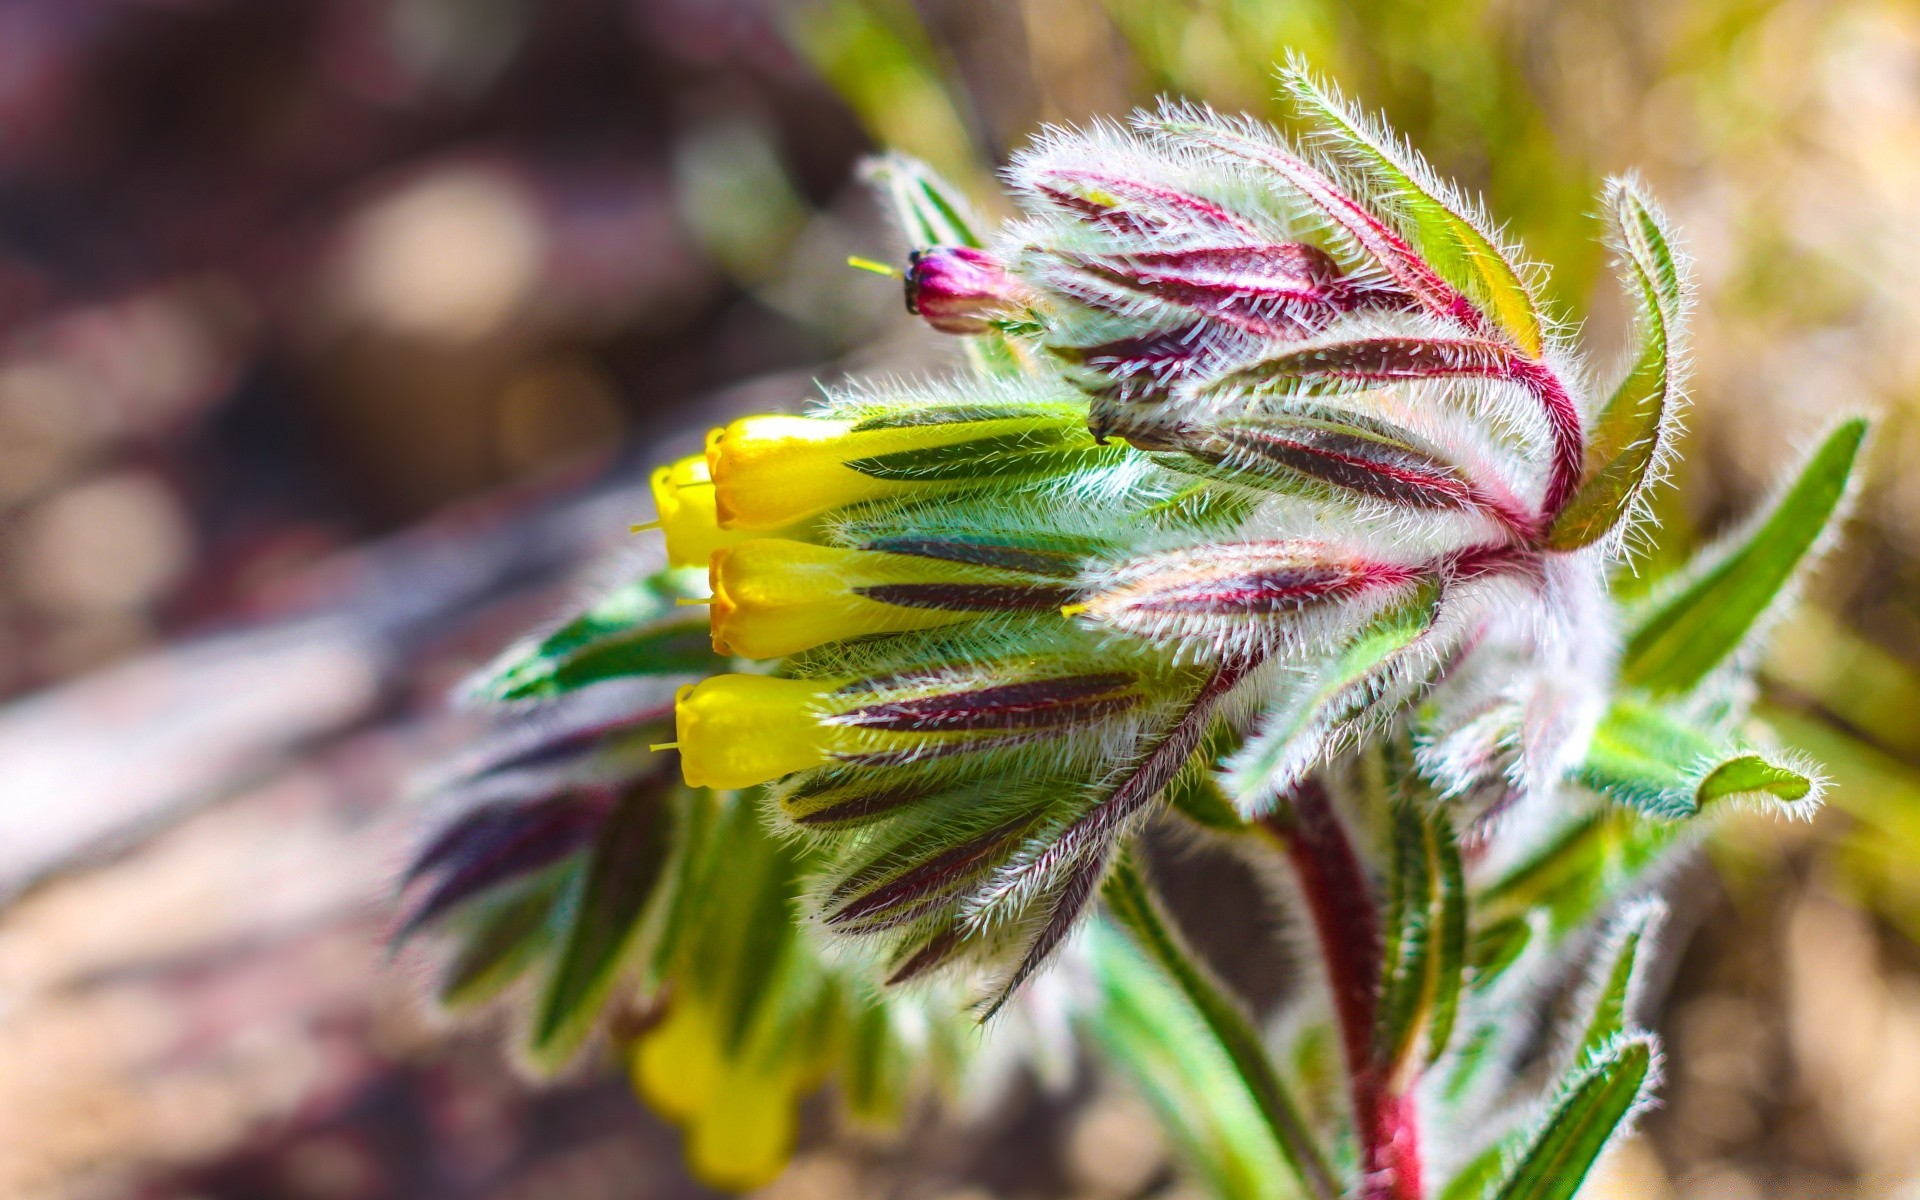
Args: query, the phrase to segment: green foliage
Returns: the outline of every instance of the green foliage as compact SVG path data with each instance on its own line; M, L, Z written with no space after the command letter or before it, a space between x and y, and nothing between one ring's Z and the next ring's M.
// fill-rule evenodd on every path
M1637 1107L1645 1103L1657 1075L1658 1050L1650 1035L1620 1037L1597 1051L1561 1085L1561 1095L1523 1147L1490 1196L1495 1200L1569 1200L1576 1195L1600 1156Z
M1865 419L1844 420L1825 436L1792 484L1751 531L1719 550L1706 554L1704 564L1688 571L1682 585L1651 603L1627 636L1620 670L1624 682L1660 694L1684 693L1704 681L1715 669L1738 657L1788 590L1806 559L1830 536L1850 489L1854 467L1868 430Z
M1083 1012L1082 1019L1105 1054L1152 1105L1192 1171L1211 1195L1249 1200L1291 1200L1298 1195L1287 1162L1280 1156L1255 1096L1194 1006L1165 971L1156 967L1120 932L1104 921L1096 921L1087 939L1098 989L1098 1001Z
M514 646L469 682L468 693L476 699L495 702L550 698L603 680L641 675L689 675L711 673L722 661L711 650L705 615L700 610L677 606L677 600L705 597L704 581L688 571L665 571L623 585L546 636Z
M1631 368L1595 419L1588 443L1582 487L1556 520L1549 539L1556 548L1573 549L1595 543L1622 526L1658 475L1658 466L1670 449L1677 424L1684 351L1680 338L1690 299L1690 288L1661 214L1630 181L1615 181L1609 186L1608 209L1619 248L1620 268L1634 302L1640 350Z
M612 990L619 967L637 951L644 915L659 904L658 896L669 882L678 825L686 808L700 802L656 775L620 796L586 859L581 885L548 986L535 1013L530 1045L536 1057L557 1066L576 1050Z
M1791 758L1757 751L1693 726L1677 713L1640 699L1616 699L1596 730L1577 777L1588 786L1651 817L1669 820L1698 816L1713 801L1744 799L1791 805L1817 803L1822 786L1818 776Z
M1312 1197L1329 1200L1338 1194L1337 1185L1291 1095L1247 1016L1181 945L1162 912L1137 864L1128 858L1115 869L1108 885L1108 905L1117 919L1171 981L1212 1035L1219 1052L1223 1052L1271 1133L1272 1142ZM1199 1059L1203 1069L1211 1053Z
M1341 739L1366 726L1376 692L1385 686L1398 659L1430 629L1439 612L1439 588L1427 584L1382 612L1337 653L1313 666L1309 686L1297 689L1232 759L1230 780L1242 812L1257 810L1274 788L1296 778L1338 746Z

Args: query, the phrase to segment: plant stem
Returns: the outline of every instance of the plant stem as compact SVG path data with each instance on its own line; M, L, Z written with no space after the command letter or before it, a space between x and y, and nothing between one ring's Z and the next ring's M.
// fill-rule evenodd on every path
M1423 1195L1417 1115L1411 1096L1396 1090L1388 1065L1375 1060L1374 1041L1382 951L1377 911L1360 861L1319 779L1310 778L1294 790L1291 807L1266 818L1263 827L1277 836L1297 875L1317 932L1348 1068L1357 1133L1363 1147L1364 1200L1419 1200Z
M1194 1006L1248 1087L1282 1154L1316 1200L1339 1200L1342 1190L1268 1054L1251 1020L1190 952L1168 922L1131 851L1123 853L1107 883L1105 895L1112 913L1127 928L1141 948L1168 973Z

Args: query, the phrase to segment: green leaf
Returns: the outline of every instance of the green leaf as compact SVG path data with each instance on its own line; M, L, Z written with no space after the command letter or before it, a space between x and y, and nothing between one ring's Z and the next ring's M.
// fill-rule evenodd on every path
M1845 497L1868 426L1863 418L1844 421L1827 435L1790 488L1748 535L1717 555L1674 594L1656 603L1627 637L1621 664L1623 681L1658 694L1686 693L1720 665L1734 658L1831 527Z
M1574 1057L1576 1066L1592 1060L1629 1029L1630 1012L1645 973L1646 953L1668 911L1658 899L1648 898L1630 905L1612 924L1597 955L1586 1009L1589 1015Z
M534 1021L531 1048L539 1060L556 1066L578 1047L611 990L620 967L629 960L638 941L645 916L668 874L675 847L675 808L668 793L677 786L655 776L629 789L616 803L591 852L578 903L574 909L564 945Z
M1432 959L1433 997L1427 1035L1427 1062L1429 1066L1439 1060L1451 1043L1464 983L1469 924L1469 898L1459 840L1446 810L1437 808L1429 818L1431 842L1437 869L1437 928Z
M1597 542L1621 524L1651 481L1652 470L1674 438L1681 377L1683 325L1689 301L1687 284L1660 214L1630 182L1614 181L1609 191L1608 206L1618 240L1621 271L1635 300L1640 348L1636 361L1596 419L1589 435L1582 484L1555 520L1547 539L1556 550L1571 550Z
M1487 925L1473 933L1469 941L1467 960L1473 972L1474 991L1485 991L1521 958L1533 940L1535 930L1531 922L1522 914Z
M1331 1200L1339 1193L1331 1169L1250 1019L1184 946L1170 925L1131 851L1126 851L1107 880L1105 895L1110 911L1142 950L1170 981L1211 1036L1212 1044L1198 1051L1211 1058L1225 1057L1240 1086L1235 1092L1249 1097L1271 1136L1271 1144L1314 1197Z
M1391 136L1369 128L1369 123L1301 67L1292 64L1281 72L1283 86L1303 116L1315 122L1324 141L1374 185L1369 190L1399 220L1395 222L1431 268L1466 296L1513 340L1523 354L1536 359L1543 349L1543 324L1537 303L1507 254L1421 159Z
M890 152L873 159L865 166L864 175L881 192L892 215L913 250L939 246L985 247L985 233L964 196L922 160L897 152Z
M1497 1200L1572 1200L1615 1134L1623 1130L1654 1084L1658 1042L1650 1035L1622 1037L1602 1049L1568 1079L1557 1102L1517 1156L1492 1196Z
M725 670L725 659L713 653L705 611L676 606L676 600L704 596L704 576L684 571L663 571L621 586L549 635L514 646L465 685L470 696L497 702L551 697L609 678L642 675L705 674Z
M1496 927L1525 916L1542 922L1531 938L1543 946L1554 946L1569 932L1582 926L1615 897L1627 890L1672 849L1687 842L1689 833L1702 827L1695 822L1651 822L1623 809L1584 813L1557 830L1536 852L1477 893L1477 910L1482 936L1490 936Z
M1245 802L1250 798L1262 801L1274 790L1313 765L1333 740L1363 720L1381 715L1374 704L1377 689L1400 655L1429 631L1439 612L1440 588L1429 582L1373 619L1342 651L1318 664L1314 677L1302 685L1270 715L1229 765L1231 790Z
M1389 910L1382 959L1384 976L1375 1033L1375 1053L1379 1061L1397 1065L1412 1048L1431 1000L1435 876L1429 826L1418 806L1404 801L1392 805L1392 867Z
M1677 714L1642 700L1617 698L1596 729L1585 759L1574 775L1581 783L1649 816L1664 820L1683 820L1697 816L1712 802L1733 799L1756 799L1780 804L1807 806L1818 802L1823 782L1807 768L1691 726Z
M1227 1200L1291 1200L1298 1195L1252 1094L1185 995L1109 922L1096 919L1085 938L1097 988L1094 1001L1076 1012L1102 1051L1153 1108L1181 1160L1206 1193Z
M1489 1189L1501 1179L1503 1143L1496 1141L1467 1162L1439 1193L1438 1200L1483 1200Z
M492 998L526 972L557 941L555 910L576 869L570 866L546 872L508 895L488 903L464 933L460 948L443 972L439 987L440 1002L453 1011L471 1007Z
M1384 975L1375 1038L1378 1060L1396 1067L1410 1055L1424 1030L1427 1040L1426 1062L1430 1064L1446 1051L1456 1021L1466 954L1467 930L1467 898L1460 852L1450 819L1443 808L1401 800L1392 806L1393 837L1391 891L1382 959Z

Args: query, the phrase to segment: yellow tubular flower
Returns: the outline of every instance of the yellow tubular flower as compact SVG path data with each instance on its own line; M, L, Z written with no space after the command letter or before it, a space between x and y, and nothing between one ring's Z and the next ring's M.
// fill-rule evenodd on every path
M756 1072L737 1061L722 1079L714 1102L689 1129L687 1153L689 1167L698 1180L717 1190L743 1192L769 1184L782 1172L792 1155L797 1133L800 1084L789 1070Z
M684 780L690 787L741 788L763 783L826 762L831 728L816 721L813 704L824 688L817 682L727 673L681 688L674 700L677 740Z
M1017 418L872 429L854 432L855 421L789 416L759 416L740 419L708 436L707 461L715 487L718 525L723 529L768 531L852 503L932 486L932 482L909 479L882 479L847 467L849 461L943 446L1056 425L1054 418Z
M753 1070L743 1049L732 1048L707 999L689 990L676 996L662 1025L645 1036L632 1051L629 1068L637 1091L658 1113L687 1130L689 1167L707 1186L726 1191L745 1191L772 1181L791 1156L796 1130L796 1107L810 1083L793 1064L783 1063L769 1069Z
M660 527L664 535L669 564L678 567L706 565L715 550L764 534L759 531L721 529L717 521L715 491L709 473L705 454L690 456L655 470L650 481ZM795 528L780 531L790 536L799 531Z
M830 642L863 635L933 628L972 619L974 612L883 603L856 593L859 588L997 580L1006 574L919 556L821 546L774 538L761 538L714 551L710 567L712 636L716 652L755 658L777 658Z

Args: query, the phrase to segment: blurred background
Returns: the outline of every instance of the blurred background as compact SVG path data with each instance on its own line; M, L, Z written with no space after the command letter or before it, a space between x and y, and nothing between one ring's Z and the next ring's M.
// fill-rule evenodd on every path
M443 693L517 631L576 598L631 549L646 467L734 411L801 405L818 379L939 367L952 350L907 322L894 283L845 268L847 255L900 256L855 178L861 156L884 145L925 156L995 210L992 167L1040 125L1117 113L1163 92L1272 116L1270 66L1293 48L1388 118L1554 267L1553 298L1608 357L1624 327L1592 216L1603 176L1639 169L1689 238L1701 284L1692 429L1645 580L1752 508L1826 421L1853 409L1880 414L1873 469L1849 537L1775 640L1762 702L1780 732L1828 765L1839 786L1816 822L1735 821L1674 881L1666 1099L1596 1192L1650 1198L1920 1196L1920 481L1920 205L1920 5L1889 0L73 0L0 0L0 1197L311 1200L692 1196L673 1142L603 1066L537 1085L505 1057L497 1028L449 1028L420 1003L417 964L387 957L390 884L407 850L417 772L467 730ZM891 1140L814 1128L779 1197L1172 1196L1175 1188L1150 1123L1127 1097L1087 1080L1060 1094L1017 1093L1005 1111Z

